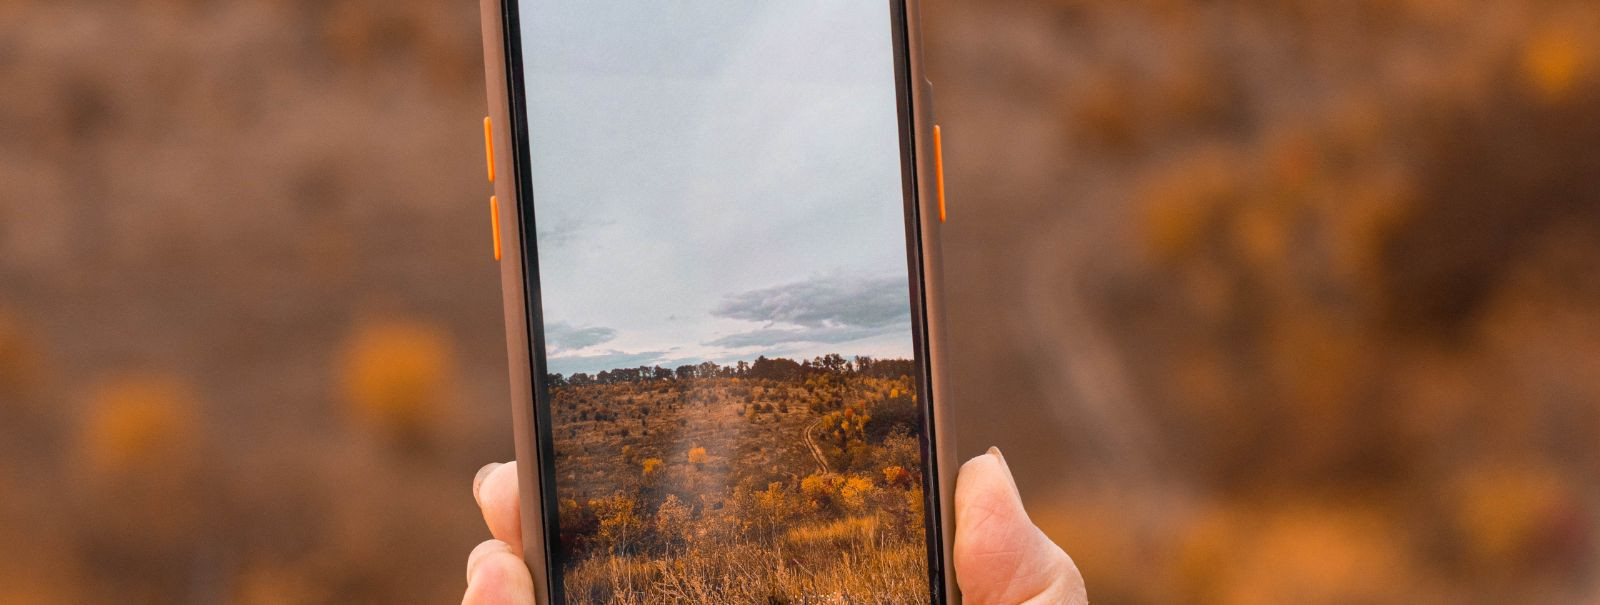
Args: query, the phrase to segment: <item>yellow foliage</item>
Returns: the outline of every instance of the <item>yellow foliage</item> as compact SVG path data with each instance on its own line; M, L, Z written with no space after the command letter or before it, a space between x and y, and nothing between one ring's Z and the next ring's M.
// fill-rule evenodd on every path
M830 497L844 481L837 474L827 473L825 474L811 474L801 480L801 492L809 498L818 499Z
M637 500L623 493L617 492L610 497L593 499L589 502L590 508L594 510L599 521L599 536L605 541L617 547L626 547L639 538L640 533L644 526L643 521L637 514Z
M910 484L912 479L911 475L904 467L898 466L888 466L883 469L883 473L886 483L892 486L906 485Z
M407 320L387 320L363 324L350 338L343 351L342 384L346 401L359 418L392 433L405 437L417 437L437 418L451 385L454 369L450 340L443 330L431 324Z
M193 447L200 435L196 399L187 385L173 377L156 375L129 375L110 380L94 391L89 400L86 421L82 429L82 444L91 468L98 472L132 474L164 471L194 455Z
M846 509L853 511L859 511L865 508L868 499L873 492L874 486L870 480L860 477L850 477L839 487L840 501Z
M1533 35L1522 51L1522 69L1529 83L1542 98L1551 101L1561 100L1567 96L1586 67L1585 63L1587 59L1581 35L1569 28L1561 27L1546 30Z
M1554 528L1564 519L1563 512L1572 509L1574 499L1569 495L1560 478L1548 470L1534 467L1478 470L1461 481L1457 490L1459 505L1456 522L1465 539L1468 553L1482 569L1512 571L1538 562L1536 552L1541 540L1555 534Z
M690 449L687 454L687 458L689 463L699 466L704 465L709 459L706 448L697 446Z
M784 510L786 503L785 493L782 488L782 483L776 482L772 482L768 484L767 489L756 494L757 507L764 512L781 512Z
M645 476L651 476L664 464L663 460L658 458L646 458L641 462L642 470L642 474Z

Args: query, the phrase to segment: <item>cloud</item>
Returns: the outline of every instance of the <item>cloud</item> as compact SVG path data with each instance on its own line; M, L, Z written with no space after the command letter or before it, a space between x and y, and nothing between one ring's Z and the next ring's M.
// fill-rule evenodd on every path
M594 373L613 369L655 365L661 365L665 367L672 362L666 359L667 351L625 352L613 350L605 353L590 355L570 355L552 356L547 359L547 371L551 373L569 374L580 372Z
M827 327L789 329L771 328L742 332L720 338L704 343L711 346L738 348L760 346L768 347L779 344L805 342L834 344L853 341L893 331L894 326L882 328L862 328L846 326L825 326Z
M712 311L713 316L768 324L763 328L729 335L704 343L711 346L738 348L805 342L834 344L853 341L898 331L909 332L910 304L906 278L897 276L865 278L830 274L805 281L731 295Z
M868 327L886 325L903 321L909 317L909 292L905 276L866 278L840 276L822 276L805 281L731 295L711 313L718 317L773 323L785 323L809 327L836 325Z
M546 250L564 246L578 239L586 232L611 225L609 221L597 221L589 219L575 219L558 216L552 214L552 216L541 216L539 225L536 231L538 244Z
M616 337L616 331L612 328L600 326L578 327L564 321L547 322L544 333L547 351L552 355L559 355L609 342Z

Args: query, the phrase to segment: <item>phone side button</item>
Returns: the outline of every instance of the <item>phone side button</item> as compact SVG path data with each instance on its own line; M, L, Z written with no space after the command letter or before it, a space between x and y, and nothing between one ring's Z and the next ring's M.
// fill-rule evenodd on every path
M483 123L486 149L487 169L488 180L493 183L496 177L495 170L494 150L492 136L492 122L490 117L485 117Z
M945 189L944 166L942 155L942 132L940 126L934 124L933 128L936 189L937 193L939 217L940 222L945 222L947 218Z
M496 261L500 261L502 257L502 241L500 225L500 221L497 197L491 195L490 202L492 231L493 251L493 256Z

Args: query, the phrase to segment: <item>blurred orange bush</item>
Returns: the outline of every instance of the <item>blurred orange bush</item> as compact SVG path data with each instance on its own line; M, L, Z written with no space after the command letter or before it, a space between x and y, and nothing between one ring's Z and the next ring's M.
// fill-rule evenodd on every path
M415 320L399 319L381 319L361 323L344 345L340 375L344 398L356 418L409 446L425 445L430 434L439 428L433 424L440 420L451 388L455 370L452 346L449 338L439 327Z
M204 428L198 417L200 405L190 387L175 377L156 374L129 374L112 378L98 387L90 397L88 411L80 439L90 468L95 474L104 476L143 477L165 476L192 465L199 453L198 449Z

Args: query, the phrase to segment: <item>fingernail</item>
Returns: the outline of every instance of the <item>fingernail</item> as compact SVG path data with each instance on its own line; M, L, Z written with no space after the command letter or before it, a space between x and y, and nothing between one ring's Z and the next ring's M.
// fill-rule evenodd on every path
M515 555L507 543L497 540L489 540L475 547L469 555L467 566L467 579L470 584L476 568L486 556L497 551L508 553Z
M986 453L996 458L1002 466L1005 472L1006 477L1013 491L1018 493L1020 498L1020 490L1005 458L1001 451L998 447L991 446Z
M501 463L490 463L483 466L476 474L473 481L472 490L474 498L481 506L481 501L479 494L483 481L497 468L503 465Z

